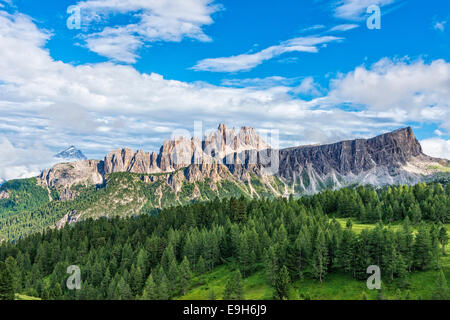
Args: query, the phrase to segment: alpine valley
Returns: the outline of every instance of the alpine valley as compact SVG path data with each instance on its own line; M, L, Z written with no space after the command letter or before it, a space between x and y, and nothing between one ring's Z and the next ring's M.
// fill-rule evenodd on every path
M182 137L164 142L158 153L148 153L141 150L136 151L126 148L112 151L102 160L83 160L58 164L34 178L8 181L0 186L0 239L13 240L46 228L59 228L88 218L111 217L124 217L156 212L163 208L210 200L217 198L243 197L255 199L309 195L328 189L336 190L345 187L370 186L379 188L388 185L415 184L419 182L445 178L449 171L449 161L425 155L411 128L404 128L369 139L359 139L324 145L301 146L278 150L272 149L252 128L242 127L238 132L221 124L215 132L205 135L203 142L195 138L189 139Z

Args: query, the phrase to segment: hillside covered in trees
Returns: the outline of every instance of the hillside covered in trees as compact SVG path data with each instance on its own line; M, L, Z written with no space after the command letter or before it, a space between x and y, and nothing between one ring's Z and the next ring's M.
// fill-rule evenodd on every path
M165 209L156 214L148 214L135 217L89 220L64 227L60 230L48 230L11 243L3 242L0 248L1 269L3 274L8 274L15 292L48 299L177 299L187 294L197 286L194 279L224 266L230 270L224 290L218 295L212 291L210 298L236 299L245 297L242 283L255 274L263 274L265 283L272 288L272 298L279 299L291 298L292 284L300 279L308 279L326 285L328 278L335 274L342 274L364 282L367 277L366 268L372 264L381 267L383 282L396 284L399 288L407 290L410 277L427 270L441 270L440 284L426 298L448 298L447 280L449 266L443 265L448 239L446 224L450 216L450 185L435 184L394 187L378 190L364 188L327 191L311 197L252 200L244 197L225 199ZM81 268L82 290L70 290L66 289L67 269L71 264ZM372 227L359 232L353 230L352 222L372 223ZM348 222L343 226L340 222L343 217Z

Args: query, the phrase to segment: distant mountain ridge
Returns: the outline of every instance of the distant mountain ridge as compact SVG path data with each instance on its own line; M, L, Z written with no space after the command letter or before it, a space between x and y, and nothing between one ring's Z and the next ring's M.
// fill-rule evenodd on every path
M55 158L60 159L66 161L80 161L87 160L87 157L79 150L74 146L71 146L56 155L54 155Z

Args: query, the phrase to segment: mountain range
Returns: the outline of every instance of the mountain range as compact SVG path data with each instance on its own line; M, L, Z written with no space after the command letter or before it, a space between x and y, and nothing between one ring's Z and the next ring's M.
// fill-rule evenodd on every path
M75 185L84 185L103 184L109 174L124 172L142 174L145 181L151 181L162 175L166 177L166 182L171 185L173 191L178 192L183 183L203 181L208 178L215 183L225 179L230 179L249 184L251 190L251 178L256 177L263 180L279 180L284 186L283 194L311 194L325 188L338 188L356 184L379 186L391 184L409 184L421 181L424 177L445 169L448 165L448 160L429 157L422 152L421 146L410 127L401 129L369 139L359 139L323 145L293 147L279 150L272 149L256 132L253 128L242 127L238 133L235 129L229 129L224 125L220 125L217 131L206 136L203 142L196 138L189 139L182 137L172 140L165 141L158 153L151 153L140 150L136 152L128 148L111 151L102 161L90 160L59 164L48 170L43 171L39 178L41 185L56 188L60 190L68 189Z
M165 141L158 152L134 151L128 148L114 150L105 156L103 160L83 160L60 163L44 171L32 181L6 183L0 187L3 199L14 199L16 206L8 204L6 219L3 223L0 215L0 223L7 227L11 224L10 219L24 221L19 231L0 230L0 236L11 238L11 233L22 235L49 227L59 227L89 218L131 216L153 212L162 208L227 197L267 198L309 195L325 190L366 185L381 187L388 185L413 184L423 181L430 181L447 175L450 170L450 161L431 157L424 154L419 143L410 127L400 129L369 139L358 139L323 145L301 146L275 150L259 136L253 128L243 127L239 130L231 129L221 124L216 131L206 135L203 139L182 137ZM29 203L26 210L21 209L24 203ZM30 199L30 194L36 194L36 200Z

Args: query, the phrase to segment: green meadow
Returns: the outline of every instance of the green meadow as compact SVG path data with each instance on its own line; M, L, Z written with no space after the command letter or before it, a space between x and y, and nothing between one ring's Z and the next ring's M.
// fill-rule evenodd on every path
M369 300L379 299L380 293L376 290L369 290L366 285L366 281L357 280L347 274L333 273L327 275L322 284L317 280L307 276L293 283L290 294L290 300L362 300L364 293ZM395 280L392 282L383 280L381 295L383 299L394 300L423 300L430 299L439 275L436 269L408 274L407 287L403 286ZM212 298L212 291L215 299L222 299L228 278L234 269L234 263L230 262L200 276L193 278L192 284L187 294L178 298L182 300L207 300ZM243 280L244 296L246 300L270 300L273 296L273 288L267 283L262 264L258 271ZM446 248L446 256L442 257L440 262L450 287L450 244ZM376 226L372 224L363 224L353 221L352 230L359 234L363 229L372 229ZM336 220L344 227L349 219L337 218ZM393 224L389 226L394 230L401 228L401 224ZM445 227L450 231L450 224Z

